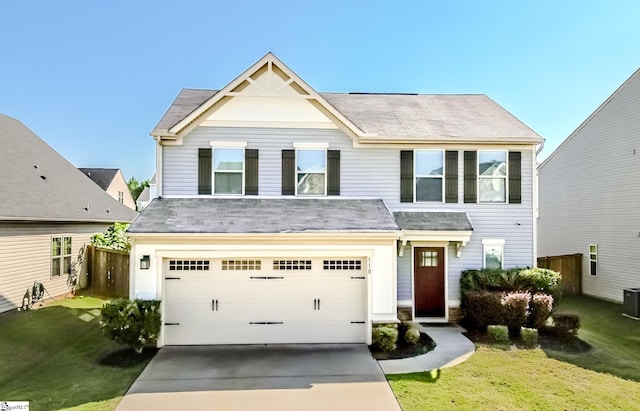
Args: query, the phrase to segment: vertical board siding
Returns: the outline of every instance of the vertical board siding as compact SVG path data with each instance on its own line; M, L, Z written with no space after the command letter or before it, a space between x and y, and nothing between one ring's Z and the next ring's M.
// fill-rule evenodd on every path
M163 148L164 184L164 195L197 195L197 152L199 147L209 147L212 140L225 141L246 141L248 149L260 149L259 186L259 196L281 196L281 186L282 150L292 150L294 142L314 142L329 143L329 150L340 150L341 177L340 186L340 196L354 198L382 198L390 211L466 211L474 227L474 231L470 242L463 248L461 258L456 257L454 248L449 246L449 299L459 300L459 279L461 270L482 267L482 238L505 239L505 252L504 261L506 267L530 267L536 265L533 253L533 152L529 145L522 150L522 204L464 204L464 150L458 150L458 203L401 203L400 187L401 175L400 165L401 157L400 148L354 147L352 139L339 130L311 129L231 128L198 127L185 138L182 146L167 146ZM410 300L411 267L399 258L398 269L398 300Z
M615 301L623 301L623 288L640 287L640 213L637 208L640 201L640 148L638 141L640 134L640 116L637 111L640 106L640 73L636 73L618 92L589 119L539 168L540 208L538 231L538 256L543 257L582 253L582 289L584 294ZM589 244L598 244L598 274L595 278L589 274Z
M72 262L76 260L81 248L90 243L90 239L93 234L106 230L109 225L79 224L40 224L0 223L0 312L16 309L22 305L22 299L26 291L32 287L34 280L42 283L46 290L45 297L53 297L65 294L69 291L66 284L67 275L63 274L59 277L51 278L51 237L56 236L72 236ZM86 285L86 259L80 272L80 285Z

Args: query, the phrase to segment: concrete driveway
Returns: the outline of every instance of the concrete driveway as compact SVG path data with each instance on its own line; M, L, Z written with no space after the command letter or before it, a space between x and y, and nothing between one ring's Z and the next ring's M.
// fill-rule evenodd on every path
M362 344L315 344L307 345L222 346L163 347L148 365L130 389L118 407L116 411L153 410L318 410L361 410L400 411L399 406L378 364L371 356L366 346Z

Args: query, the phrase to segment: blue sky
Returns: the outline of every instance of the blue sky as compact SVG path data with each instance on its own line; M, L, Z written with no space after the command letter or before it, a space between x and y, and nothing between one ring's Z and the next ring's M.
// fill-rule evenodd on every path
M542 159L549 154L640 66L640 1L618 1L364 1L174 1L33 1L0 1L0 113L18 118L77 167L121 167L126 177L149 178L154 171L154 144L149 134L181 88L221 88L270 50L310 85L320 92L367 91L371 92L486 93L547 140Z

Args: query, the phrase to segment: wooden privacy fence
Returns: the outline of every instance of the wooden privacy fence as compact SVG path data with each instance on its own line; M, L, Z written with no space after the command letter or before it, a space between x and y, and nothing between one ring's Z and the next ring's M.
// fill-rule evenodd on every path
M113 297L129 297L129 254L124 252L100 248L99 249L92 245L88 247L88 259L89 281L88 285L95 294Z
M538 267L549 269L562 273L562 293L566 296L574 296L582 294L582 288L581 284L582 276L582 254L573 254L571 255L567 255L544 257L539 257L537 260Z

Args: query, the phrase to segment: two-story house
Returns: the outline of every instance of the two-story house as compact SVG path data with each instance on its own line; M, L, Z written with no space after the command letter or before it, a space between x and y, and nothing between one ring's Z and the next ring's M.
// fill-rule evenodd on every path
M131 297L162 299L163 329L159 345L196 344L370 342L372 324L397 322L399 309L407 310L419 321L446 322L460 309L460 271L471 268L531 266L535 265L535 227L534 223L536 146L543 141L537 134L485 95L439 95L352 93L318 93L270 52L221 90L182 90L151 133L156 142L156 197L130 227L132 254Z

